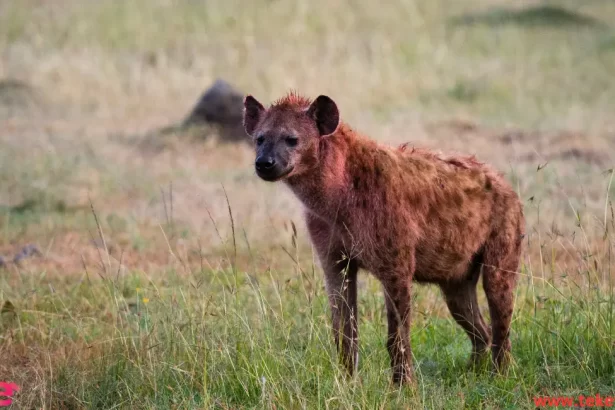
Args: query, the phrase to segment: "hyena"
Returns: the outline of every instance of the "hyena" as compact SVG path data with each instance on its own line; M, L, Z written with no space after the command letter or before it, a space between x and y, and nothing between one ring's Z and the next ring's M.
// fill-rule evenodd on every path
M251 95L245 96L243 121L246 133L253 138L256 153L255 166L256 174L265 181L283 181L303 204L308 232L325 274L325 284L330 303L334 335L340 358L349 375L354 375L358 361L357 296L357 274L359 269L370 271L383 285L388 327L387 348L390 356L394 384L412 382L411 348L409 338L412 282L433 283L440 287L452 316L468 335L472 343L471 364L491 349L493 366L501 371L507 363L511 347L509 336L525 221L521 201L502 175L473 157L444 155L424 149L384 146L353 130L341 120L337 105L331 98L321 95L313 101L292 92L266 108ZM491 329L487 327L478 306L476 288L481 271L491 319Z

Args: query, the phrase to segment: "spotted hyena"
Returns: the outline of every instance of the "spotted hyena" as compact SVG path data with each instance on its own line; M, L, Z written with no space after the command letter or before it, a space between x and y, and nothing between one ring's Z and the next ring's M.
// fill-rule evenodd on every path
M472 363L491 347L494 367L500 371L504 366L511 347L509 336L517 274L524 231L523 209L518 197L502 175L473 157L443 155L424 149L384 146L360 134L341 121L337 104L324 94L311 101L292 92L267 108L250 95L245 98L243 119L246 132L252 137L256 152L255 167L257 175L265 181L283 181L304 205L307 228L323 268L332 315L334 334L341 360L352 376L358 363L357 296L357 274L360 267L369 271L382 283L388 322L387 347L390 355L394 383L404 383L412 380L411 346L409 340L412 282L433 283L440 287L452 316L468 335L473 345ZM491 330L487 327L478 307L476 289L481 269L491 318Z

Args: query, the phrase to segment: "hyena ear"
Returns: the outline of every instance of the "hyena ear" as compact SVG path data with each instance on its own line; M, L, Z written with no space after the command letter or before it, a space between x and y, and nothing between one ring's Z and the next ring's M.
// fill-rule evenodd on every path
M310 106L307 111L309 116L315 120L317 126L321 136L333 134L336 130L339 124L339 112L336 104L330 97L321 94Z
M258 101L251 95L247 95L244 100L243 107L243 123L246 133L251 136L259 122L265 109L262 104Z

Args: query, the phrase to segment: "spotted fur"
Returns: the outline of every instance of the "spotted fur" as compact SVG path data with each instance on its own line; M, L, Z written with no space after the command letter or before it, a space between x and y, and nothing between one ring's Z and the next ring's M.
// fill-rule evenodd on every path
M342 360L349 374L354 374L358 361L357 297L357 274L360 269L370 271L383 285L388 325L387 347L390 355L394 383L404 383L412 380L411 348L409 338L412 282L434 283L441 288L450 312L472 341L472 363L491 347L493 363L498 371L503 368L511 348L509 336L513 307L513 294L516 284L525 225L522 206L517 195L502 175L473 157L441 154L405 144L396 148L382 145L353 130L340 119L336 104L326 96L312 101L291 92L266 109L250 96L245 99L244 120L248 134L269 144L269 151L258 145L257 154L272 153L284 166L281 179L303 203L308 231L323 268L331 307L335 340ZM481 270L491 318L491 328L487 327L478 307L476 288ZM296 135L300 141L295 149L280 148L284 135Z

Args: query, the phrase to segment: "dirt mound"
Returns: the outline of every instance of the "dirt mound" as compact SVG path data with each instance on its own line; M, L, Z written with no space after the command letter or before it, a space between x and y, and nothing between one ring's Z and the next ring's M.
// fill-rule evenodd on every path
M248 143L250 139L245 132L242 121L243 101L244 95L224 80L219 79L203 93L189 114L182 122L161 128L147 134L140 142L140 147L147 151L165 151L173 146L177 140L203 142L204 139L224 143Z
M228 141L245 141L248 139L245 133L242 123L243 97L245 96L224 80L218 79L211 87L204 92L197 102L195 106L183 123L184 126L212 125L217 127L222 139Z

